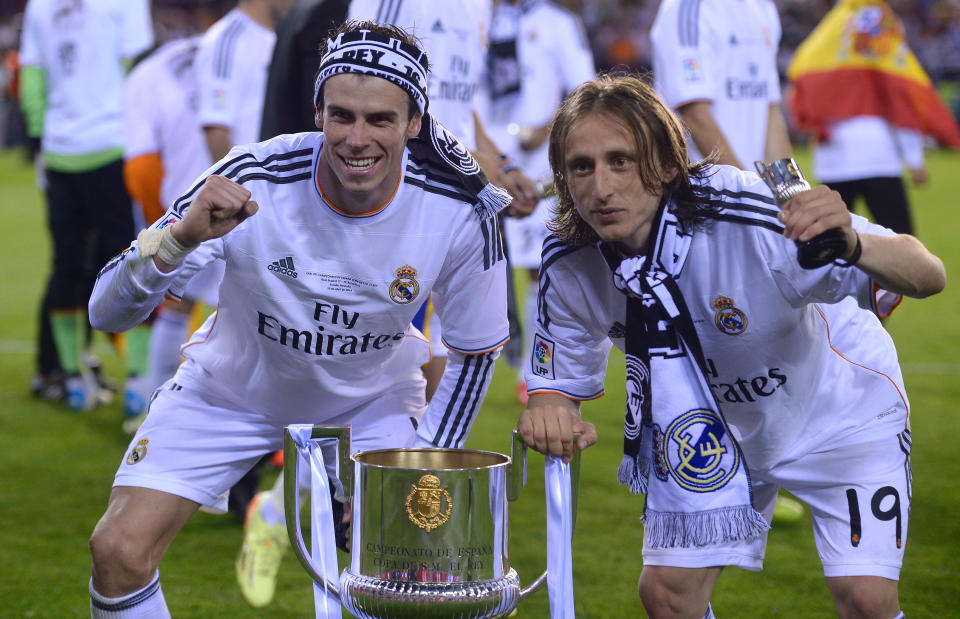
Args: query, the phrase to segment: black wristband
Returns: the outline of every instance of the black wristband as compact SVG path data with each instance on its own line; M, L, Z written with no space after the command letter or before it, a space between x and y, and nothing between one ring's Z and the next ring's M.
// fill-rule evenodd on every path
M856 238L856 244L853 252L849 260L838 259L834 261L835 265L845 268L854 267L859 260L862 254L862 246L859 234L855 232Z

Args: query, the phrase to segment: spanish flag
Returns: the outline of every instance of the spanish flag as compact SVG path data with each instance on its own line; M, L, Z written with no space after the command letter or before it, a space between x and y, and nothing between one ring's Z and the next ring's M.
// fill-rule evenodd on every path
M788 77L793 85L791 107L795 122L800 129L812 131L821 138L826 137L829 123L864 115L883 117L893 125L930 135L946 146L960 149L960 127L939 96L925 72L907 45L902 22L882 0L839 0L796 51L788 69Z

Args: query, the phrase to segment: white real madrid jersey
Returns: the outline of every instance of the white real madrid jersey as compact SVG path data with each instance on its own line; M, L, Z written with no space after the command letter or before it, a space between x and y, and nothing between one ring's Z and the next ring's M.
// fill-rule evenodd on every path
M428 84L429 111L471 151L476 147L473 113L485 66L486 37L492 12L490 0L446 0L439 2L428 0L355 0L350 3L348 14L350 20L369 20L396 25L415 36L424 46L430 65Z
M748 167L756 160L763 160L769 105L780 100L779 80L776 65L776 54L782 32L776 8L771 0L662 0L651 31L655 88L672 109L697 100L710 101L713 116L740 161ZM692 162L704 156L689 139L688 146Z
M396 195L379 211L359 216L345 215L324 200L314 176L323 140L321 132L280 136L262 143L233 148L227 158L206 172L224 175L250 190L260 210L222 238L209 241L193 252L172 276L159 273L151 260L136 260L136 245L103 268L91 304L91 320L113 320L95 314L130 306L127 322L138 324L135 314L151 304L142 297L159 298L165 290L175 298L190 275L214 258L226 261L218 308L182 350L187 361L178 372L176 381L265 414L283 416L294 410L310 411L320 421L379 395L419 369L415 364L402 375L384 370L397 351L417 310L431 296L444 327L443 340L447 347L468 354L495 350L508 339L506 312L506 270L495 218L481 218L474 209L474 202L448 169L441 169L406 152ZM199 184L178 200L154 227L163 227L178 220L199 188ZM98 305L98 299L117 298L109 307Z
M100 0L96 2L80 2L72 0L31 0L26 7L21 45L20 61L23 66L33 66L45 70L47 94L42 148L47 152L66 155L81 155L123 146L123 100L124 60L132 58L152 45L153 35L149 0Z
M269 66L276 38L274 32L262 26L238 9L234 9L208 29L202 37L197 62L197 77L199 85L199 113L201 126L227 126L233 144L253 143L259 140Z
M872 430L891 423L904 427L907 402L893 342L872 311L874 284L861 269L832 266L806 271L797 264L795 244L784 237L769 190L755 174L740 172L729 166L718 166L706 185L709 200L721 208L701 227L696 228L685 264L676 280L688 307L707 362L711 388L751 467L764 469L797 454L838 441L870 440ZM544 244L537 330L526 375L529 393L555 392L580 401L602 396L607 356L612 344L623 350L626 324L626 297L612 285L611 270L596 245L573 250L551 235ZM885 236L893 233L854 215L854 229Z
M125 157L131 159L141 155L155 153L160 155L163 169L160 199L163 204L170 204L187 190L195 180L209 165L209 155L197 114L198 97L194 62L197 54L199 38L193 37L169 41L138 64L130 74L125 85L125 111L126 140Z

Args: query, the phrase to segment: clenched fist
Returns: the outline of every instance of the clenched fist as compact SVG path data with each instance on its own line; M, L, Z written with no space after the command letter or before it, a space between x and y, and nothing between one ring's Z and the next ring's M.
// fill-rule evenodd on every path
M212 175L206 179L203 186L186 211L184 218L171 227L171 233L175 240L185 247L192 248L207 240L221 237L232 230L243 221L257 212L258 204L250 199L252 193L241 185L222 176Z

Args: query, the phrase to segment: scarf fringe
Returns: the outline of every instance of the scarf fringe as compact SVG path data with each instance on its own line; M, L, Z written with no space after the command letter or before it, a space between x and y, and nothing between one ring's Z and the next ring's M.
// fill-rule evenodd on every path
M653 548L695 547L754 538L766 532L770 527L761 514L750 505L741 505L698 512L659 512L646 509L642 519L644 525L646 545Z
M508 192L488 182L480 191L477 195L479 201L475 206L476 213L482 219L486 220L495 217L502 210L511 203L512 198Z
M640 457L636 459L625 453L618 470L618 483L627 487L632 494L646 494L648 489L648 478L650 466L650 460Z

